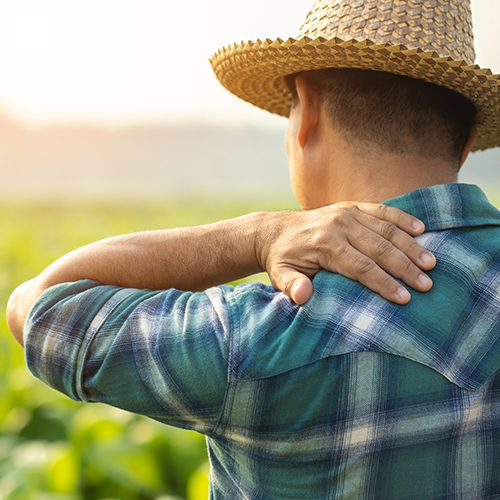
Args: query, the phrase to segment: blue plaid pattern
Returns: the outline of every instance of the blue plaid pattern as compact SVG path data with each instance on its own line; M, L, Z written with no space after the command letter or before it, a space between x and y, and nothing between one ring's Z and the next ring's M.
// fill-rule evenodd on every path
M419 190L386 202L419 217L426 225L426 233L416 238L437 257L437 267L429 273L435 285L427 294L414 293L409 305L393 305L350 279L323 271L315 277L313 298L301 308L270 287L259 284L215 287L203 293L122 289L88 281L58 285L45 292L30 311L25 330L27 364L34 375L72 398L84 401L99 401L206 435L211 466L210 498L235 500L302 499L366 499L471 500L500 498L500 215L475 185L449 184Z

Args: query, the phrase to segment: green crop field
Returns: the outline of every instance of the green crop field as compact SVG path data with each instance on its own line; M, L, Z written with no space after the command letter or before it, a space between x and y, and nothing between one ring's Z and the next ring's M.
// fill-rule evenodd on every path
M286 203L262 206L257 203L206 203L188 202L169 204L156 202L82 203L68 201L56 203L0 203L0 215L2 223L0 253L0 499L5 500L200 500L207 498L208 484L207 474L208 468L204 438L198 434L167 427L153 421L98 404L82 404L74 402L46 387L31 376L24 365L23 351L8 333L5 321L5 305L10 294L17 285L33 277L58 257L75 248L99 239L126 232L205 223L242 214L257 209L277 209L287 207Z

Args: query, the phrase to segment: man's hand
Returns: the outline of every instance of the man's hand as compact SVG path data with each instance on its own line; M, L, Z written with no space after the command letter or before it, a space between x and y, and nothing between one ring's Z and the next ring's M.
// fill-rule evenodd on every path
M263 226L256 247L257 256L262 268L266 269L274 287L281 290L298 304L304 304L312 295L311 278L322 269L341 274L363 284L387 299L399 304L406 304L411 298L409 292L389 275L395 276L417 291L426 292L432 287L432 280L421 270L431 270L436 264L433 254L422 248L410 235L419 235L425 230L422 222L400 210L383 205L366 203L339 203L315 210L299 212L280 212L273 214L275 218Z

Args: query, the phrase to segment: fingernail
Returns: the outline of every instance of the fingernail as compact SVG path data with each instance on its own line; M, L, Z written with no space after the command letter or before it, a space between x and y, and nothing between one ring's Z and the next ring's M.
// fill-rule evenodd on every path
M432 262L433 261L433 257L430 255L426 253L423 253L421 256L421 260L423 264L428 264Z
M424 225L421 221L417 220L414 220L412 224L412 227L416 230L420 230Z
M397 294L399 298L403 300L406 300L411 297L410 296L409 292L403 287L401 287L397 290Z
M419 281L421 285L425 286L429 284L431 281L429 277L423 274L420 274L418 280Z

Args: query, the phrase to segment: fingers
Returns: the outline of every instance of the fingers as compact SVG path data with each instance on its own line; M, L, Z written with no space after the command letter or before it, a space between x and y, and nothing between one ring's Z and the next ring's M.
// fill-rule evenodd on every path
M367 246L356 245L356 241L368 240L374 250L366 254L372 256L378 263L391 262L389 257L394 258L395 254L388 253L392 244L422 270L430 270L437 264L434 255L416 242L413 237L422 233L425 229L424 224L418 219L396 208L378 204L368 203L358 203L354 206L357 210L348 212L354 217L344 220L344 232L354 246L364 254ZM403 261L415 273L406 260L401 261L401 255L399 255L398 263L395 268L400 270L395 276L402 279L405 275L404 266L400 265ZM366 228L374 232L386 241L379 238L374 238ZM360 228L353 225L353 219L364 227ZM379 262L379 255L382 260ZM386 266L384 269L390 270Z
M383 270L395 277L400 279L415 290L422 292L428 291L432 286L432 281L422 269L431 269L435 264L435 258L431 253L426 251L410 236L398 229L394 234L382 236L376 232L367 230L363 227L347 236L348 243L362 254L370 259Z
M306 303L312 295L313 289L312 282L308 277L292 268L284 267L277 270L276 268L273 274L273 286L280 290L298 305L302 305Z
M370 258L349 245L345 250L342 259L339 263L337 272L361 283L388 300L402 305L408 303L411 297L409 292ZM426 286L430 288L433 282Z
M416 271L405 257L407 257L422 270L430 270L437 264L434 255L417 243L410 234L419 234L425 229L423 223L414 217L393 207L371 204L358 204L359 211L356 218L358 222L378 234L382 238L376 237L369 243L375 251L371 254L379 263L379 258L389 264L393 263L396 265L384 268L402 280L406 274L406 269L411 270L414 275ZM368 240L370 234L363 231L359 241ZM356 247L365 254L366 245ZM426 281L424 276L420 281ZM395 268L399 270L394 273ZM392 245L396 246L395 250Z
M399 209L385 205L369 203L358 203L357 206L361 211L378 219L382 219L395 225L406 232L413 235L419 235L424 231L425 225L417 218Z
M394 279L385 272L373 261L351 247L348 255L343 256L343 263L338 267L338 272L343 275L357 281L366 286L386 299L398 304L403 305L409 302L411 298L410 293ZM280 290L298 305L303 305L311 298L313 291L313 286L311 280L303 274L290 268L284 268L273 272L274 279L273 286Z

